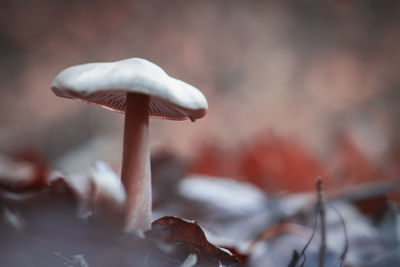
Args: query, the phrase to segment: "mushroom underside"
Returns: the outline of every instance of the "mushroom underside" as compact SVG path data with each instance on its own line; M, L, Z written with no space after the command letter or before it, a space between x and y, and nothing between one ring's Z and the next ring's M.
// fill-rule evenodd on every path
M206 109L191 109L180 106L173 103L167 100L154 96L150 96L149 111L149 116L152 118L156 118L172 120L184 120L189 119L193 121L196 119L203 117L206 113ZM127 92L123 91L101 92L93 93L84 97L81 96L74 92L69 90L67 97L73 99L78 100L94 105L98 106L117 112L122 113L126 113L127 100Z

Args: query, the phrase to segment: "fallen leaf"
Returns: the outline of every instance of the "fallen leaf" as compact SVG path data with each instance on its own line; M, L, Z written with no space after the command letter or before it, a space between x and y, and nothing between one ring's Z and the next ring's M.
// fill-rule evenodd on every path
M241 259L228 249L222 248L209 243L201 227L195 222L171 216L166 216L157 220L152 223L152 229L146 233L146 237L155 240L155 241L160 240L164 241L166 245L164 251L174 254L175 257L184 261L189 254L193 254L197 255L197 266L220 266L219 263L229 266L231 266L241 262ZM169 244L175 245L173 248L166 246Z

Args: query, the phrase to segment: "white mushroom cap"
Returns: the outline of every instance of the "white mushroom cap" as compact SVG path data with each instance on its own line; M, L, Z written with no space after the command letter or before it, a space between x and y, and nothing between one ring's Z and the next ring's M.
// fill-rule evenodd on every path
M68 68L59 73L52 84L51 89L57 96L80 100L125 114L126 106L126 97L127 93L136 93L148 95L150 98L149 113L150 117L177 120L184 120L188 118L192 120L203 117L206 114L208 106L207 101L203 94L196 88L180 80L168 76L164 70L152 62L139 58L132 58L108 63L92 63L79 65Z

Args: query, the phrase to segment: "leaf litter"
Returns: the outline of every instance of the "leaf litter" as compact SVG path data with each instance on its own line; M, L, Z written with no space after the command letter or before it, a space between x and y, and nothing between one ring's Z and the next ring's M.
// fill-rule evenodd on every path
M118 177L106 163L100 162L82 173L65 173L50 169L41 159L0 156L1 246L0 255L1 261L9 266L131 266L183 266L320 266L319 243L322 235L313 225L313 218L318 215L315 211L315 193L278 196L269 196L259 189L246 183L215 177L193 176L180 179L185 165L177 160L171 161L171 156L160 159L153 167L155 181L163 179L169 174L167 192L153 183L158 193L154 197L155 206L154 213L156 217L144 240L132 235L124 235L119 231L122 221L120 214L125 196ZM366 201L373 201L377 196L380 202L388 190L368 196L369 187L360 187L351 190L359 195L356 200L349 198L349 193L336 193L326 192L326 231L327 249L324 261L326 266L397 266L399 259L398 255L399 215L386 200L378 205L381 215L376 218L377 211L369 210L367 215L360 205ZM166 168L175 168L172 172L162 171Z

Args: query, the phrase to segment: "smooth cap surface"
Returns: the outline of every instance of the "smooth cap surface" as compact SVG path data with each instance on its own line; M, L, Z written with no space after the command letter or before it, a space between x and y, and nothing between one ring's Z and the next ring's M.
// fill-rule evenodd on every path
M57 96L76 99L122 113L125 113L126 105L126 97L127 93L136 93L148 95L150 99L149 113L150 117L161 118L175 120L183 120L188 118L192 120L203 117L206 114L208 106L205 96L196 88L180 80L168 76L164 70L157 65L147 60L139 58L131 58L129 59L106 63L90 63L69 67L58 74L51 85L51 89Z

